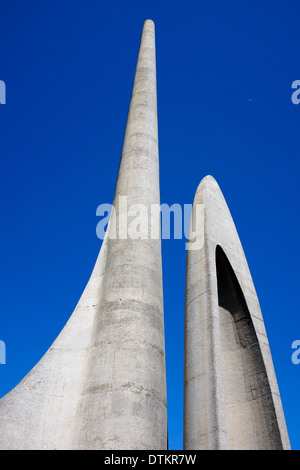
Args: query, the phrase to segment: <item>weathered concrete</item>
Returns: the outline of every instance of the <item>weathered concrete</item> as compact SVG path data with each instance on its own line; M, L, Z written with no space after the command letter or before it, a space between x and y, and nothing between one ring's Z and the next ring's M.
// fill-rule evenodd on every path
M114 240L106 236L90 280L70 320L45 356L17 387L0 401L0 449L167 449L167 416L161 252L161 240ZM160 203L159 188L159 176L154 23L148 19L144 24L114 201L117 217L119 213L119 196L127 196L129 204L143 203L147 206Z
M201 228L197 234L200 249L187 251L185 337L184 429L184 446L185 450L198 449L289 449L290 445L266 332L258 300L246 259L233 221L224 198L218 185L212 177L208 176L200 184L195 196L192 219L195 217L196 204L204 204L204 224L197 224Z

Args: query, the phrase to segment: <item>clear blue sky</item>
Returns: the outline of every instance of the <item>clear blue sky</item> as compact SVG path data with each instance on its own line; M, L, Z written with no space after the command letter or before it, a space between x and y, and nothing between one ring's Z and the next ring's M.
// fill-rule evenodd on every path
M101 244L96 235L96 208L100 203L112 203L143 21L149 17L156 23L161 199L161 203L191 203L200 180L207 174L213 175L223 190L243 244L262 308L293 449L300 449L299 420L300 367L291 362L291 343L300 338L299 291L299 139L300 107L291 103L291 83L300 78L299 59L299 30L300 4L298 0L234 0L138 1L62 0L28 1L2 0L0 23L0 77L7 85L7 104L0 106L1 283L0 338L7 344L7 365L0 365L0 396L8 393L38 361L52 343L71 314L88 280ZM183 377L183 338L186 252L184 240L163 240L163 261L170 449L180 449L182 445Z

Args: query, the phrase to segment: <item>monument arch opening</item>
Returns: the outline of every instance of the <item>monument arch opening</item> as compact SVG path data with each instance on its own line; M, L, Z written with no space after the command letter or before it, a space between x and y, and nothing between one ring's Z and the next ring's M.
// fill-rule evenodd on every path
M228 449L275 449L280 447L280 436L275 417L275 411L268 379L257 335L253 323L242 289L226 255L221 247L216 246L216 266L218 290L219 318L222 364L227 440Z

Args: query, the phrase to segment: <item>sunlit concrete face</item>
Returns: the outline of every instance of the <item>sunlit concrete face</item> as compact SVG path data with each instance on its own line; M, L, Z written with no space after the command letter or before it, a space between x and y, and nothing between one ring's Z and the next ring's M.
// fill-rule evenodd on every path
M204 223L200 225L202 233L197 233L197 239L201 241L199 249L188 251L187 258L185 332L184 432L184 449L289 449L290 445L266 332L258 300L246 259L233 221L224 198L218 185L212 177L208 176L201 182L195 196L193 214L198 203L204 206Z
M167 416L164 327L161 252L161 239L131 240L110 239L109 228L89 282L70 320L44 357L19 385L0 401L0 449L167 449ZM157 116L155 41L154 23L148 19L144 24L114 200L114 206L118 215L119 207L119 196L126 196L129 205L142 203L149 207L160 203Z

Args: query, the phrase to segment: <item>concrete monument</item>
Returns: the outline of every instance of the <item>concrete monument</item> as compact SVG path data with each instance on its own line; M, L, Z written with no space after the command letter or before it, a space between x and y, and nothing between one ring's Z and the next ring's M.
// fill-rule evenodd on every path
M289 449L289 440L266 332L258 300L246 259L236 229L225 200L217 183L211 176L207 176L198 187L195 197L191 221L191 230L195 224L196 206L203 205L204 223L197 225L202 228L196 235L197 249L188 251L187 258L185 331L184 425L184 446L185 450L196 449Z
M109 236L109 226L95 266L85 290L72 316L54 343L42 359L17 387L0 400L0 449L167 449L167 415L161 249L161 239L115 239ZM156 69L154 23L148 19L144 24L114 200L116 219L120 216L119 197L126 196L128 206L142 202L150 210L152 204L160 205L156 83Z
M113 205L116 217L111 216L105 238L90 279L74 312L59 336L37 365L13 390L0 400L0 449L42 449L167 450L167 411L160 222L158 218L156 229L157 237L152 237L153 219L147 237L137 238L128 237L128 224L119 224L125 214L120 198L126 198L126 208L142 203L150 215L154 206L160 206L155 47L154 24L149 19L144 24ZM289 449L289 441L268 341L258 300L244 253L227 205L215 180L206 176L196 192L191 221L191 235L194 227L197 204L202 206L203 223L197 224L196 243L187 255L185 338L184 449Z

